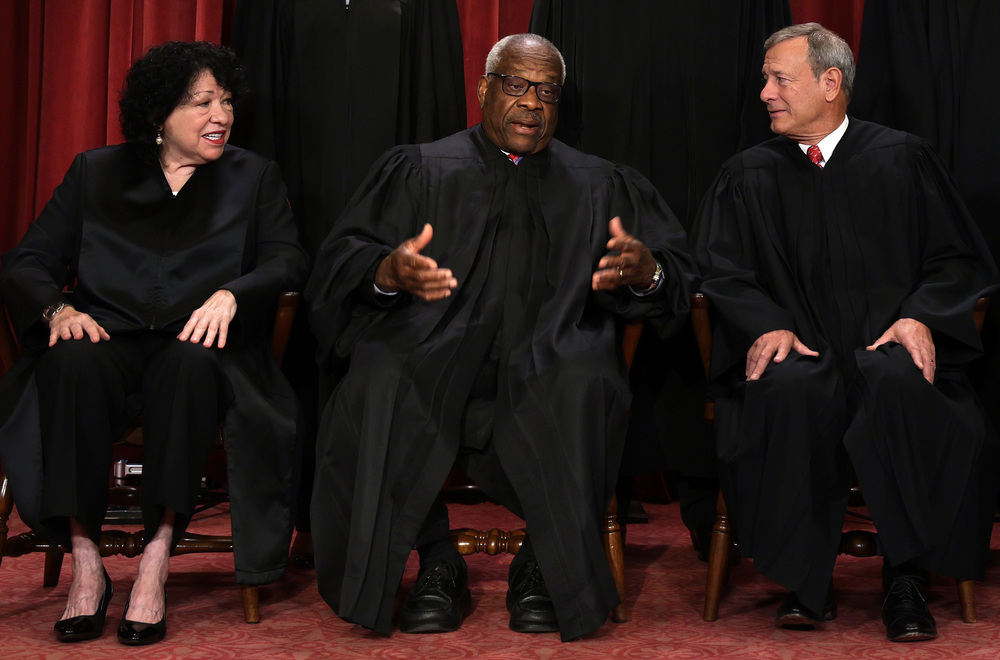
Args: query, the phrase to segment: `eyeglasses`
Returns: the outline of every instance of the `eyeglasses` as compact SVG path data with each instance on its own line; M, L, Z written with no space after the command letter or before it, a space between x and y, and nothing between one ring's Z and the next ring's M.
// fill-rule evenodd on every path
M496 76L501 78L501 87L503 92L514 97L520 97L526 94L530 87L534 86L536 89L536 94L539 100L548 103L555 103L559 101L562 90L562 86L557 84L545 82L533 82L517 76L488 72L487 76Z

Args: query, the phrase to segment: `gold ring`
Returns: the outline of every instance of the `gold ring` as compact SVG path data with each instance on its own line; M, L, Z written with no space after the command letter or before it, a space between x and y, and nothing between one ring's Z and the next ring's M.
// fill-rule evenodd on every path
M619 277L622 279L624 278L623 268L621 266L618 270Z

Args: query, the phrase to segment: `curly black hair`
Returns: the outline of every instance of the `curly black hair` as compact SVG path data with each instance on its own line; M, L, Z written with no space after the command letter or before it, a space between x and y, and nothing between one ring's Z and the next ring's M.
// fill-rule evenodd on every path
M234 53L229 49L206 42L182 42L172 41L151 48L134 63L126 75L124 86L119 97L120 122L123 135L141 159L148 162L157 162L160 147L155 142L157 130L178 105L182 103L190 87L202 72L209 70L221 87L231 94L234 108L247 93L245 71Z

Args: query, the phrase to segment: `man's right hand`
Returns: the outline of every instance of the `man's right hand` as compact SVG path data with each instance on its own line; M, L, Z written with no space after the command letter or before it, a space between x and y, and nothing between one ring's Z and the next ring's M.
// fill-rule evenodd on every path
M67 341L71 339L79 340L88 337L92 343L97 343L102 340L110 340L110 336L90 315L78 311L71 306L66 306L49 322L50 334L48 346L52 347L61 339Z
M792 349L802 355L817 357L819 353L805 346L792 331L785 330L776 330L764 334L757 339L748 351L745 373L747 380L758 380L770 362L781 363Z
M457 287L457 282L450 269L440 268L434 260L419 253L428 245L433 235L431 224L425 224L420 234L403 242L380 263L375 274L375 284L379 290L389 293L399 291L405 291L426 301L438 300L450 296L451 290Z

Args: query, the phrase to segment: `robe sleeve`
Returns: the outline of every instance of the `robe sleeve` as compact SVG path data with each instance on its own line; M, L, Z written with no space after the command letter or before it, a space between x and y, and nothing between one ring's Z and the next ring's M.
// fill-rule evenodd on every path
M797 332L793 314L776 303L761 284L756 273L762 272L762 259L768 258L759 254L751 231L745 196L736 176L724 167L703 201L698 218L692 230L692 240L696 260L703 276L700 289L712 304L713 313L722 321L715 324L712 358L713 377L744 361L746 352L756 339L767 332L782 329Z
M377 161L366 179L319 249L305 293L313 332L318 341L318 361L326 369L349 356L360 335L383 316L388 308L408 303L410 296L402 293L389 300L377 299L372 288L374 268L399 244L420 232L417 223L421 184L419 178L419 155L414 146L392 148Z
M78 154L60 184L36 221L30 224L25 235L17 246L4 254L0 282L3 298L16 334L25 348L40 349L47 345L48 327L40 318L45 307L60 301L71 304L71 297L62 290L73 282L74 274L70 269L76 253L79 230L78 213L86 172L86 159L84 154Z
M275 303L280 292L299 290L306 277L308 259L298 240L298 234L292 213L287 203L286 190L281 178L277 164L272 161L267 164L261 172L256 191L255 217L251 221L246 250L246 262L243 267L244 275L219 287L233 292L237 302L237 319L244 334L257 340L268 333L273 320Z
M972 311L977 299L995 291L998 278L996 266L979 231L946 170L935 153L923 140L911 137L913 194L916 201L912 206L919 214L917 229L920 233L921 280L902 304L899 317L917 319L932 329L936 343L944 342L951 352L948 359L961 363L976 357L982 350L979 333L973 322Z
M690 255L685 230L659 193L645 177L630 168L618 165L610 181L611 212L608 220L619 215L626 231L644 244L662 268L663 276L660 287L654 292L644 296L637 296L627 287L621 287L610 295L605 293L597 296L610 311L624 318L642 318L654 328L661 337L667 337L677 330L689 311L691 294L698 281L697 269Z

